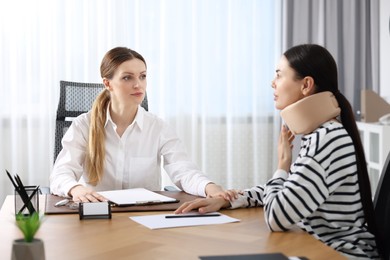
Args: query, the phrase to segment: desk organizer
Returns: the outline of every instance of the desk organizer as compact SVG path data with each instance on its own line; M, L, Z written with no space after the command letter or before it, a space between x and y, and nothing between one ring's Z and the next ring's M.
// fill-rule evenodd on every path
M31 215L35 212L39 212L39 186L25 186L21 187L15 188L15 214Z

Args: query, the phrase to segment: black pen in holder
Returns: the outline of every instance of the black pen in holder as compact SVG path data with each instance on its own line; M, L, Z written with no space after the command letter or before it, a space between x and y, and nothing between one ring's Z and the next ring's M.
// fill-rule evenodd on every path
M25 186L21 188L19 187L15 189L15 214L31 215L35 212L39 212L39 186Z

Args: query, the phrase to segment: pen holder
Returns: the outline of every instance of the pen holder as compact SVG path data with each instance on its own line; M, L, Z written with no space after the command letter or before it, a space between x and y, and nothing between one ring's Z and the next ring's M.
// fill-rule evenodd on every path
M31 215L35 212L39 212L39 186L24 186L24 189L15 189L15 214Z

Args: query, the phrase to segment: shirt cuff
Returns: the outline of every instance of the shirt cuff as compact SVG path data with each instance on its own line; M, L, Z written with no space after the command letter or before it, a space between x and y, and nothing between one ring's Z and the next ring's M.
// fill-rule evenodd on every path
M197 195L202 197L206 197L206 186L211 183L214 183L209 180L204 180L204 182L203 180L199 186L198 185Z
M272 179L280 178L284 179L284 180L288 178L288 174L285 170L279 169L277 169L274 174Z
M79 185L83 185L78 182L70 182L66 184L65 183L63 190L62 188L62 192L65 192L62 195L62 196L67 197L71 197L71 195L69 195L69 191L74 187Z
M247 199L247 197L243 195L239 194L237 199L236 199L232 201L230 201L231 206L227 209L230 209L243 208L248 206Z

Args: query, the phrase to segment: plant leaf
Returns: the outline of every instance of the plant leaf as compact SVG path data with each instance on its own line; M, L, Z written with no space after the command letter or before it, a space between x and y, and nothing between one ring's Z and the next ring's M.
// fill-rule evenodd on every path
M17 214L16 217L16 224L23 234L26 242L32 242L36 233L38 230L40 226L41 222L41 218L38 212L34 212L33 214L29 215Z

